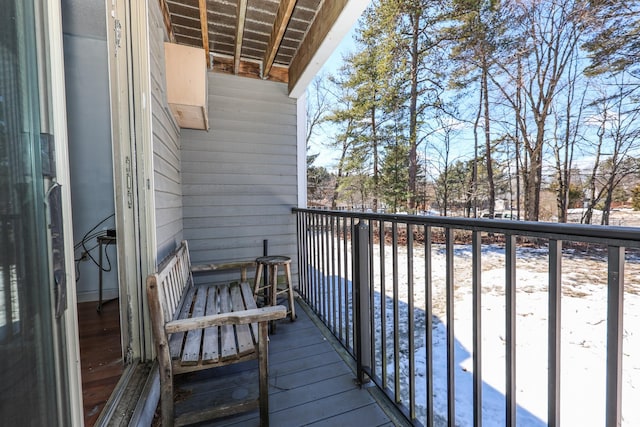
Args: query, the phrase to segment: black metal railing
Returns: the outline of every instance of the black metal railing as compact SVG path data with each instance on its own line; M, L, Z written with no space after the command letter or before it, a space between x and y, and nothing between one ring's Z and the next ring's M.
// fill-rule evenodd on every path
M496 415L483 407L489 399L502 398L499 425L543 425L559 426L563 409L561 394L563 329L561 302L577 285L588 285L606 291L606 336L603 340L604 390L595 390L601 394L603 419L598 425L619 426L622 420L623 330L625 279L635 292L640 292L640 228L594 226L513 221L364 213L303 209L293 209L297 216L299 269L300 273L299 293L355 359L360 381L372 380L397 406L411 422L417 425L481 425ZM544 260L545 272L526 272L536 276L535 284L547 294L547 301L541 313L518 313L518 303L526 298L529 285L522 285L518 266L532 258ZM546 410L530 411L519 403L518 396L530 386L521 380L523 369L544 372ZM538 363L518 354L517 345L540 335L523 323L526 316L546 321L545 354ZM563 271L563 260L578 268L586 258L594 270L588 283L563 284L563 277L573 271ZM499 318L503 328L497 347L502 354L498 359L486 342L494 327L495 312L501 310ZM494 372L496 363L500 365L502 385L485 382L485 371ZM483 260L498 258L502 278L496 279L496 268L483 269ZM470 336L465 347L457 335ZM497 305L487 306L486 301L503 301ZM516 364L517 356L523 358L524 367ZM632 267L625 277L625 266ZM460 317L469 318L467 326Z

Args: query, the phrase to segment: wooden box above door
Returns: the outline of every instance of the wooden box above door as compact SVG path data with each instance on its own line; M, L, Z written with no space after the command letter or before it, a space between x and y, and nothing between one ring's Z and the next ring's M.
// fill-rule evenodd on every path
M206 54L204 49L171 43L165 43L166 82L167 92L167 100L174 116L181 128L208 130L207 82Z

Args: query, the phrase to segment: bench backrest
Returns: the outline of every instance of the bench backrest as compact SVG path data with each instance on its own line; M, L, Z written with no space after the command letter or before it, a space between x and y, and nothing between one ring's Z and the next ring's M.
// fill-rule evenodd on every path
M158 272L149 277L149 280L155 280L157 285L157 290L164 317L164 323L177 319L179 309L187 292L185 292L185 288L193 285L190 260L187 242L182 240L181 245L171 257L165 260Z

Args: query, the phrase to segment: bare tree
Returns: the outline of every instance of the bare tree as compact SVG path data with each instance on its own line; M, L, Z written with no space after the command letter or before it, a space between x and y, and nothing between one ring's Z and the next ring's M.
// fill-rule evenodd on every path
M580 137L581 126L588 86L585 81L579 94L575 93L579 90L582 74L579 68L578 51L576 50L569 61L564 93L565 99L564 108L554 108L555 122L555 131L552 146L555 161L556 201L558 222L566 223L570 201L570 194L572 186L572 178L574 170L573 164L574 156Z
M600 107L603 112L603 131L606 149L611 151L610 155L601 166L603 179L602 188L603 201L602 206L602 225L608 225L614 192L623 179L630 175L640 172L637 159L631 158L630 153L637 145L640 138L640 111L637 107L637 102L640 85L625 72L621 73L610 78L615 86L616 91L608 98L602 101Z
M578 48L583 32L588 8L584 2L579 0L538 0L523 2L512 0L503 4L503 12L509 16L510 29L503 45L496 53L499 72L490 74L491 80L515 113L516 125L519 129L522 151L520 166L524 190L524 212L526 220L537 220L539 216L544 148L549 137L548 133L549 119L552 115L554 105L558 100L559 86Z
M327 87L327 75L321 74L314 78L311 85L306 94L306 131L305 140L308 151L311 138L317 133L318 129L324 121L331 108L331 98L329 90Z

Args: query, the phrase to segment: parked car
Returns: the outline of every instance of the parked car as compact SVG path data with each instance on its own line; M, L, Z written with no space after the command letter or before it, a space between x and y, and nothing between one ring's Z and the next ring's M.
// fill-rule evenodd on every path
M518 215L512 212L500 212L495 214L494 218L498 219L515 220L519 220Z

